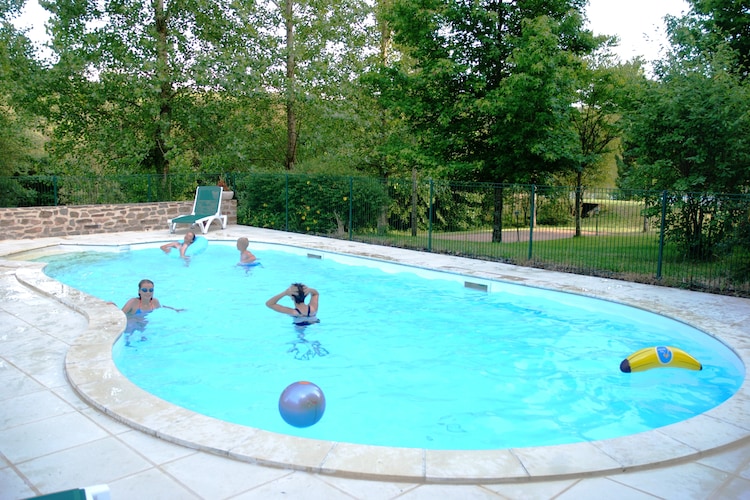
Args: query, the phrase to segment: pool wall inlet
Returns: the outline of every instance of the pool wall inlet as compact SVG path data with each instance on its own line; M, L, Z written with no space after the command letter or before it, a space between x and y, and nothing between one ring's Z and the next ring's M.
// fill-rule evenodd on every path
M149 434L183 445L249 462L290 469L361 478L442 483L511 482L609 474L613 472L647 468L689 460L750 442L750 392L747 379L732 397L714 409L690 419L658 429L616 439L545 447L471 451L437 450L380 447L304 439L231 424L171 405L133 385L116 369L111 356L112 345L125 328L125 319L119 309L45 277L40 264L15 260L3 262L15 268L16 278L26 286L54 298L88 318L88 326L68 351L64 370L73 389L89 404L117 420ZM208 234L209 239L232 241L243 235L252 241L290 245L306 249L355 255L470 276L479 280L497 280L600 298L655 312L686 323L717 338L736 353L746 369L750 355L750 300L506 265L460 258L237 226ZM175 238L164 231L7 242L2 251L5 256L66 243L77 245L124 245L151 244Z

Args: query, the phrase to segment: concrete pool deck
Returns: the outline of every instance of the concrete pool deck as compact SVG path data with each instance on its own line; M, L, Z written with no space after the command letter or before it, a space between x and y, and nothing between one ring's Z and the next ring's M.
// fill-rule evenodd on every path
M177 239L166 230L31 240L0 241L0 368L5 384L0 385L0 499L24 498L85 485L107 483L114 498L466 498L600 498L603 492L614 498L750 498L750 385L746 379L737 394L715 409L684 422L624 438L548 447L482 451L445 451L389 448L306 440L228 424L168 404L131 385L113 366L110 347L124 327L124 318L118 309L50 280L41 273L39 264L7 259L2 256L65 245L123 245ZM225 230L210 230L208 239L234 241L241 235L257 242L277 243L364 256L474 276L588 295L648 309L685 322L721 339L737 353L747 368L750 357L750 300L525 268L480 261L232 225Z

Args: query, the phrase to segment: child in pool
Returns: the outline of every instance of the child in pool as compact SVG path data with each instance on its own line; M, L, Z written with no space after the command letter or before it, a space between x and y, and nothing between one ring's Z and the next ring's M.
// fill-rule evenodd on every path
M177 248L180 253L180 257L184 258L186 257L185 253L188 247L195 242L196 236L194 232L188 231L185 235L184 239L180 242L173 242L167 243L161 246L161 250L168 254L172 248Z
M237 248L240 252L240 260L239 265L249 265L255 263L257 260L256 256L248 250L249 241L246 237L242 237L237 240Z

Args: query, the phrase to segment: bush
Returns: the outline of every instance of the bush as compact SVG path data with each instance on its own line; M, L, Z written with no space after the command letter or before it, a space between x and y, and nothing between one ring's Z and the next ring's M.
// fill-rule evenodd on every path
M314 176L282 174L247 174L237 176L235 181L238 204L238 222L245 225L313 234L336 234L350 230L350 224L355 231L365 231L375 229L377 217L388 205L389 199L382 183L374 179L321 175Z

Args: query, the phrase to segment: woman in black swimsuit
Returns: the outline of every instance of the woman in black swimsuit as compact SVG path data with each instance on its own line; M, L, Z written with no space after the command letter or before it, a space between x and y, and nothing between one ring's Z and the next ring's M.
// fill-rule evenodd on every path
M303 284L299 283L294 283L287 289L272 297L266 301L266 305L270 308L278 312L289 315L293 317L293 321L296 326L305 326L316 323L320 321L316 316L318 308L319 295L318 291ZM294 302L294 308L283 306L277 303L281 298L287 296L291 296ZM309 304L305 304L305 300L308 295L310 296Z
M268 307L278 312L292 316L297 337L294 341L290 342L291 346L287 352L293 355L297 360L309 360L316 357L326 356L329 352L317 340L311 341L305 337L305 330L308 325L321 322L316 316L318 308L319 294L317 290L308 287L300 283L294 283L287 289L272 297L265 302ZM284 295L292 297L295 308L290 308L277 303ZM309 304L304 303L308 294L310 297Z

